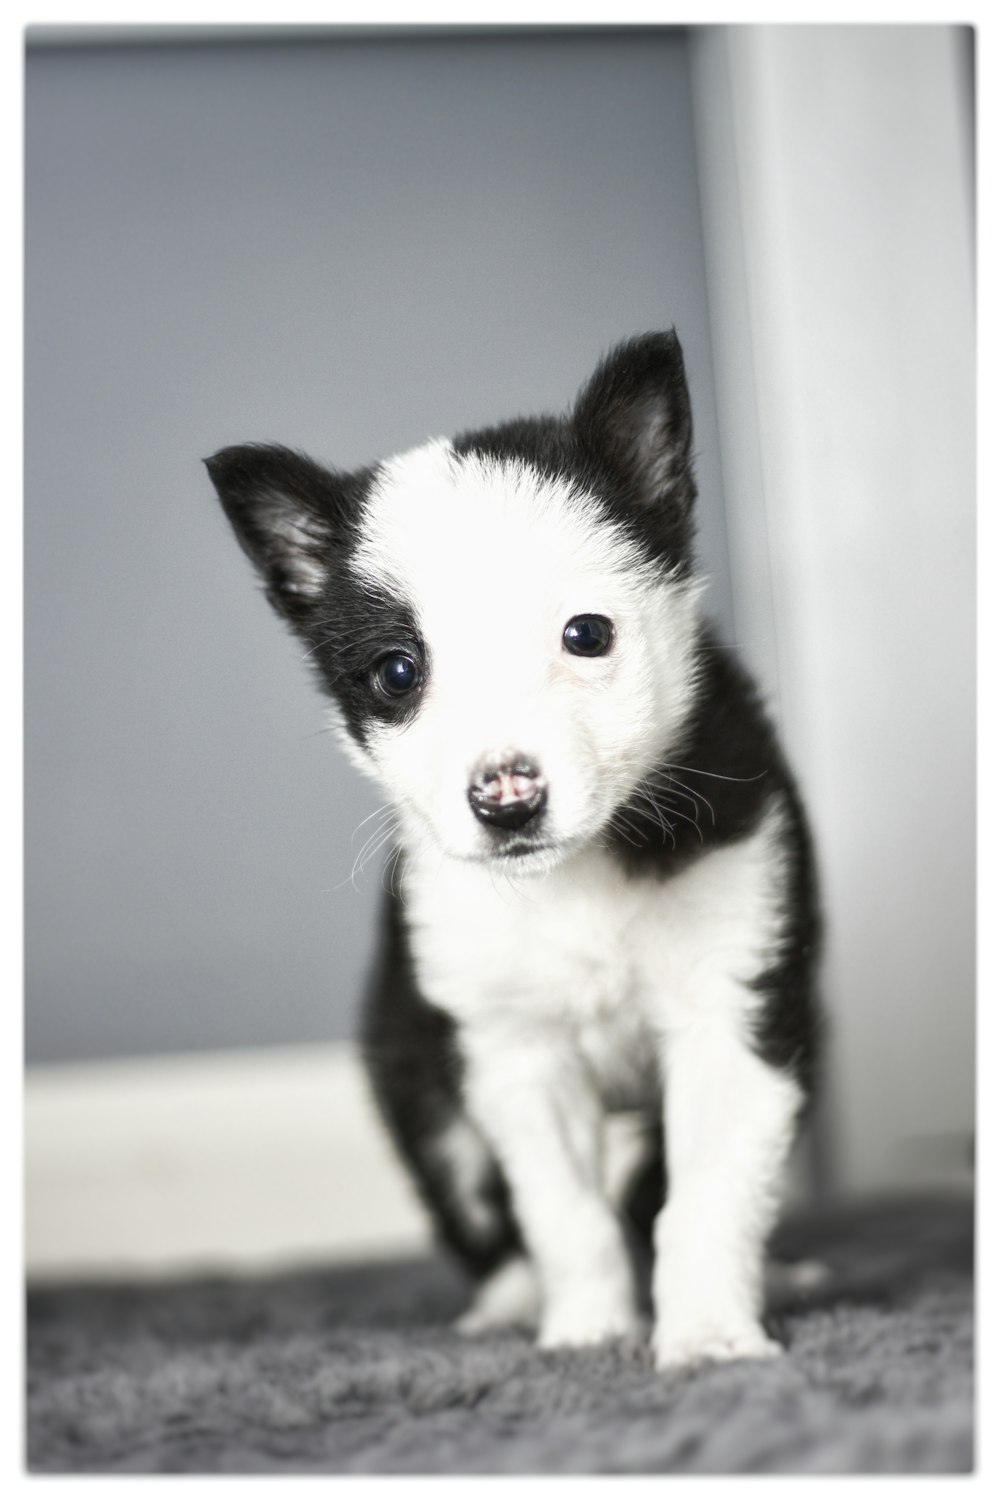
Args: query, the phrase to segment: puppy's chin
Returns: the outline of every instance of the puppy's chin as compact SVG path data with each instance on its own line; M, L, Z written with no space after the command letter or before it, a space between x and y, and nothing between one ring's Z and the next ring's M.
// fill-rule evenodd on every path
M571 851L568 845L557 843L540 843L536 845L518 844L507 848L494 850L479 858L478 863L507 876L522 876L546 874L563 862Z
M578 851L584 841L569 838L547 837L527 838L512 837L478 845L468 849L444 849L447 856L460 862L511 878L547 874L562 864Z

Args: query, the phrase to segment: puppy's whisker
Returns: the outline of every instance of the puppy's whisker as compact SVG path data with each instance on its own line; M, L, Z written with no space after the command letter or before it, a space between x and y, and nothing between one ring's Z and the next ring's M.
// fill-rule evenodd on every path
M654 819L661 831L661 841L665 844L669 835L672 848L676 849L676 841L672 827L667 819L663 810L652 795L644 789L641 782L637 784L635 793L649 808Z
M670 778L674 785L690 798L703 803L708 810L713 827L716 823L715 811L710 801L702 794L690 788L676 778ZM696 810L695 814L697 818L697 803L694 803Z
M358 823L352 835L352 844L360 831L367 823L383 814L389 813L395 817L395 806L390 802L386 802L377 808Z
M387 843L391 843L392 833L390 830L377 844L372 847L367 856L359 871L359 875L363 875L365 865L371 863L379 852L384 849ZM355 889L360 890L360 888L355 881Z
M372 853L384 842L385 838L392 830L392 821L386 818L369 834L355 856L354 863L354 869L358 871L362 870Z
M396 833L395 816L390 816L374 830L362 847L355 858L350 877L349 877L356 890L361 890L357 882L365 867Z
M670 763L663 763L667 771L679 770L689 774L703 775L716 779L738 783L751 783L760 779L768 774L768 767L753 776L743 777L717 773L698 768L677 765Z
M316 643L299 658L300 662L304 661L316 652L326 646L334 644L338 639L338 637L330 637Z
M309 738L317 737L320 735L332 735L336 733L336 727L333 725L325 725L313 731L308 732L301 737L303 741Z
M643 780L651 785L655 783L665 787L668 791L675 788L681 791L691 799L703 803L710 813L714 826L715 820L715 811L710 801L701 793L691 788L668 772L657 768L648 772Z
M398 897L399 893L395 888L395 879L403 852L403 844L397 844L389 853L384 862L382 872L381 882L382 888L392 897ZM387 872L389 876L389 886L385 886L385 879Z
M610 818L607 826L613 829L630 844L637 848L642 847L642 839L630 837L628 829L633 833L638 833L636 826L629 821L619 808Z
M680 818L692 825L698 834L699 840L703 845L704 841L704 836L701 828L697 820L674 806L670 808L671 815L675 817Z
M651 775L638 784L644 785L651 789L655 795L674 797L679 794L684 796L690 803L694 811L694 817L697 822L699 810L699 802L706 799L698 799L681 783L674 778L667 776Z
M341 891L349 882L354 888L359 893L361 889L357 878L362 874L364 866L385 840L376 841L384 831L387 837L394 830L390 828L386 830L380 825L362 846L354 858L351 870L344 878L331 887L327 888L328 893L335 893Z

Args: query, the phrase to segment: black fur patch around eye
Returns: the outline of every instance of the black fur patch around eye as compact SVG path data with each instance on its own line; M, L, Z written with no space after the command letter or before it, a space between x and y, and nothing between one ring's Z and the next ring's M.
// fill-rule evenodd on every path
M331 559L323 595L310 626L302 632L310 647L308 659L326 691L337 700L351 735L364 746L372 727L378 724L402 725L412 719L419 709L430 668L429 652L419 630L414 612L406 600L362 578L350 567L348 557L340 555ZM421 686L402 697L392 697L379 690L374 675L378 662L391 652L400 652L414 658L423 680Z
M412 656L425 683L430 664L410 605L387 590L364 582L348 564L360 533L376 467L351 472L331 470L286 447L250 444L223 450L207 461L210 475L241 545L262 576L270 602L308 648L306 657L323 687L340 705L349 731L362 745L373 723L404 723L418 711L422 689L396 698L379 691L372 674L379 660L392 651Z

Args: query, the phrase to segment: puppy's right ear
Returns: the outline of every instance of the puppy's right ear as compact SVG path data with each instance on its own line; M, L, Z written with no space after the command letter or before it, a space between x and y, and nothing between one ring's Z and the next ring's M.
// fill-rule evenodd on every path
M241 545L264 579L267 596L276 610L295 627L307 624L326 583L331 551L344 524L356 482L355 476L332 473L303 455L284 447L253 444L224 448L205 461L211 479Z

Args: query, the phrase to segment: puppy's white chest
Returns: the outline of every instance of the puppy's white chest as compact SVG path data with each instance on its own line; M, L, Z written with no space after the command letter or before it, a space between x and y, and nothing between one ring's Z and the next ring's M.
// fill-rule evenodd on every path
M515 886L464 870L424 886L417 881L408 900L414 954L422 991L466 1027L493 1034L499 1044L570 1047L582 1057L608 1105L624 1108L645 1101L656 1088L656 1061L645 997L643 925L649 919L641 901L608 861L577 861L571 869Z
M627 887L604 862L592 861L517 885L466 867L438 872L433 882L413 881L407 888L411 934L421 982L429 997L460 1019L469 1021L487 1014L579 1025L598 1022L633 994L637 986L636 903L628 899Z
M601 850L589 850L544 876L515 884L490 871L451 861L428 872L412 869L406 885L408 922L420 986L427 998L466 1025L516 1028L527 1034L563 1028L587 1049L641 1052L650 1036L686 1023L695 1012L745 1010L752 1002L747 986L772 957L779 924L783 874L779 811L776 807L744 841L709 853L670 879L630 879Z

